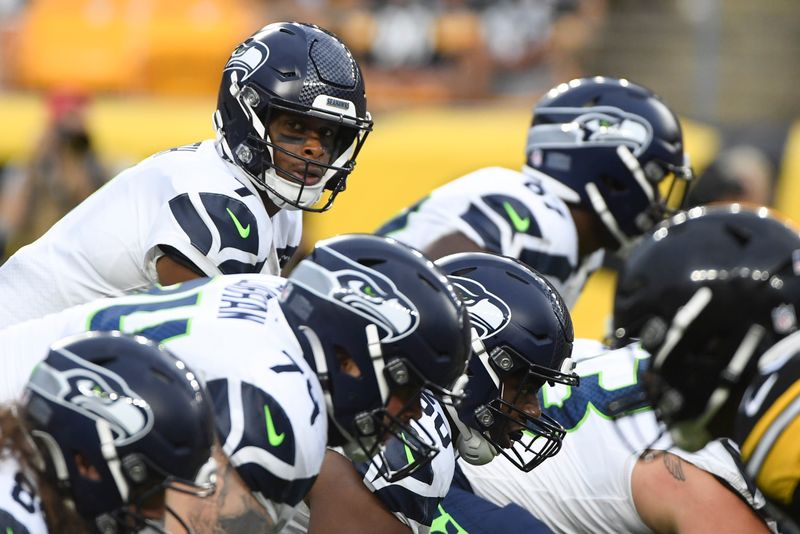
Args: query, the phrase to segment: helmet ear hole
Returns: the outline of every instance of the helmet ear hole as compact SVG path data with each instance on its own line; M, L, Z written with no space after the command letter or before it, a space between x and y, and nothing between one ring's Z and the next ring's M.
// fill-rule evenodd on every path
M601 176L601 181L608 189L614 193L626 193L629 189L622 181L610 175L605 174Z
M139 484L145 481L148 476L148 470L146 464L138 454L129 454L122 459L122 466L127 476L135 483Z

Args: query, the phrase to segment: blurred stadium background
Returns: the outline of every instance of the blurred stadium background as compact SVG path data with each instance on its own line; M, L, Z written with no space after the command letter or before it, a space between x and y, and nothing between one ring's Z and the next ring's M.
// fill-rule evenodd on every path
M726 146L747 145L760 149L775 170L773 207L800 221L800 67L800 4L795 0L752 1L744 0L369 0L0 0L0 164L4 169L0 183L6 213L27 209L23 198L14 198L13 176L24 174L43 147L38 141L54 123L54 93L86 96L86 127L106 177L159 150L212 137L211 118L222 65L235 45L262 25L281 19L316 22L340 35L362 61L375 126L347 188L330 213L306 217L307 242L345 231L372 231L388 217L434 187L471 170L492 164L518 169L524 157L524 141L532 103L551 86L579 76L604 74L627 78L656 90L683 119L688 148L697 172L704 170ZM601 337L610 305L613 273L605 270L594 277L574 313L578 336ZM14 236L14 225L7 221L8 253L36 235Z

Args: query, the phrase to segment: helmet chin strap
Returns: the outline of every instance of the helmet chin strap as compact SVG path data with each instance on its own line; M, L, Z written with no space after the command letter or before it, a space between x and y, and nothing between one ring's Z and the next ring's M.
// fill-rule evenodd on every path
M636 241L625 234L620 227L616 219L609 209L605 201L595 183L589 181L585 188L592 207L609 231L619 243L622 251L630 248ZM628 147L619 144L616 151L620 159L632 175L650 203L655 200L655 192L652 185L648 181L638 160Z
M364 461L368 460L354 436L339 424L335 416L334 405L329 387L323 386L322 388L325 401L329 424L333 424L347 442L341 446L345 452L346 456L357 461ZM298 330L303 333L307 339L312 352L316 368L316 374L322 383L328 382L330 376L324 350L319 338L311 328L301 325Z
M454 403L442 403L459 434L455 441L456 448L461 456L469 463L473 465L484 465L490 461L499 454L497 449L477 431L467 426L460 420ZM473 353L471 357L478 358L492 380L493 384L499 391L500 385L500 378L491 366L488 360L488 352L477 332L473 327L472 332L472 347ZM456 381L452 388L457 398L462 396L469 379L466 374L462 374Z
M455 408L449 404L443 404L444 407L453 423L458 431L458 435L455 440L456 449L464 460L473 465L483 465L489 462L499 454L496 448L478 432L466 426L459 418ZM462 375L454 386L454 391L464 387L467 377ZM461 384L462 379L465 381Z
M96 423L97 432L100 439L101 451L103 457L106 461L118 490L123 501L127 502L129 497L129 487L122 473L121 464L114 441L114 437L110 426L106 420L98 419Z
M621 248L625 249L631 246L633 241L624 234L613 215L609 209L598 188L593 182L589 182L584 186L593 208L607 229L620 244Z

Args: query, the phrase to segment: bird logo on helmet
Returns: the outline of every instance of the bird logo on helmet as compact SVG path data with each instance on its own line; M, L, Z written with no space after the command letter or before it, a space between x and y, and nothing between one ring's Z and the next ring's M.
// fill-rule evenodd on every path
M620 247L629 247L636 238L660 221L682 207L692 175L684 149L680 121L659 97L647 89L623 79L595 77L575 80L553 88L537 103L527 140L525 173L540 179L566 202L596 214L608 232Z
M337 303L364 317L379 326L385 333L380 339L384 342L392 342L403 338L413 333L419 323L419 312L412 302L398 290L394 282L382 274L366 267L325 246L321 246L316 249L315 262L301 262L293 272L292 280L300 283L319 296Z
M456 289L460 292L459 296L468 308L471 324L480 340L493 336L507 326L511 318L511 312L507 304L501 299L486 289L480 282L459 276L451 276L450 279Z

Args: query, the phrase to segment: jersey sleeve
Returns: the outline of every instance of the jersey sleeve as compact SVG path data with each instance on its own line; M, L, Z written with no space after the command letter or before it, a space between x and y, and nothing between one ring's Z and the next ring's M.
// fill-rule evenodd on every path
M145 271L156 282L155 261L172 248L206 275L251 273L260 272L265 262L265 252L270 248L260 241L264 239L271 244L271 236L262 236L264 228L260 227L255 215L245 200L224 194L209 192L189 192L176 195L167 202L158 213L146 242Z
M423 394L422 399L423 414L419 420L411 422L411 428L421 435L429 434L439 451L430 463L412 474L395 482L389 482L382 478L375 464L379 464L380 460L376 458L372 461L354 465L363 478L364 483L400 521L407 525L415 532L426 532L436 517L439 504L446 494L452 481L455 468L455 457L449 424L439 403L432 395ZM386 444L385 458L396 468L401 468L407 460L403 441L391 437Z
M326 412L319 391L291 361L287 360L286 364L274 362L272 375L267 379L254 367L253 372L262 376L255 380L258 384L232 378L208 380L207 388L214 404L217 431L225 453L237 472L259 502L275 516L276 525L285 525L294 514L295 509L310 490L320 470L324 456L327 433Z

